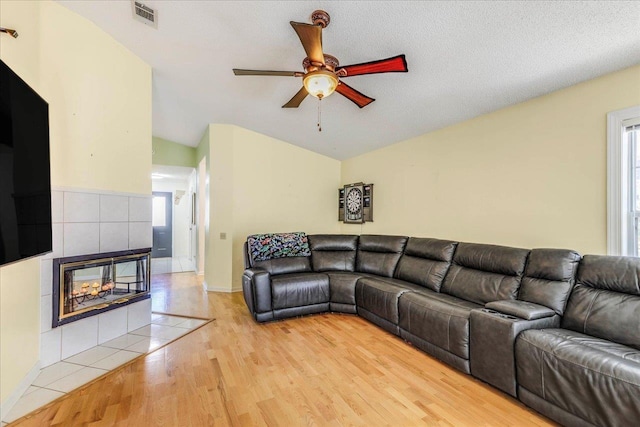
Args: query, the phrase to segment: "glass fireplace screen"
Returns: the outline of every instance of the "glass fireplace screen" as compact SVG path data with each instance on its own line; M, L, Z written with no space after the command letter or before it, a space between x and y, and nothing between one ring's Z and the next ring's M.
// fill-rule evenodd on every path
M56 260L54 267L58 266L59 270L56 277L59 284L59 295L55 296L54 301L58 303L59 309L54 311L54 327L75 320L131 302L148 296L150 289L150 252L128 254L107 257L113 253L98 255L93 259L85 259L69 258Z

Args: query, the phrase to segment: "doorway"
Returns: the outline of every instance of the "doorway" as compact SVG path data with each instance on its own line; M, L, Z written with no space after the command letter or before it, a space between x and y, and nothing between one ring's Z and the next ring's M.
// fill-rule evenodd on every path
M172 248L173 244L172 237L173 233L172 206L172 192L153 192L152 224L153 232L153 237L152 258L172 258Z
M154 198L154 211L157 204L158 218L154 217L154 221L161 221L164 219L171 228L156 228L156 222L153 223L154 252L151 264L152 274L162 274L195 271L195 261L196 252L194 248L196 223L194 225L195 216L193 210L193 202L195 198L197 173L194 168L162 165L152 165L152 190ZM162 199L155 199L156 194L165 194ZM170 217L166 211L171 210ZM166 238L164 243L162 237ZM163 231L165 235L160 235ZM155 244L158 239L159 244Z

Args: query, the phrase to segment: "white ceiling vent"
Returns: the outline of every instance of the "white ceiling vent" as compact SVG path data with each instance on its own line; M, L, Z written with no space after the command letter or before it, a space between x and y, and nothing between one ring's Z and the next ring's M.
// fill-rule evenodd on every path
M151 8L138 1L132 0L133 17L137 20L149 26L153 27L157 29L158 23L157 25L158 14L157 10Z

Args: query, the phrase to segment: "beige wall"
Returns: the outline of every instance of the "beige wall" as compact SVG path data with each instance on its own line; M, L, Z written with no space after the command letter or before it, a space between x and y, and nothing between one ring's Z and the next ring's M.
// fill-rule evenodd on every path
M209 126L210 162L210 212L205 273L205 277L209 290L239 290L244 267L242 248L248 234L273 232L302 231L309 233L337 233L340 229L337 219L337 190L340 180L340 162L292 145L236 126L215 124ZM226 233L226 238L222 239L219 233Z
M33 258L26 261L16 263L0 268L0 390L3 402L20 382L39 361L40 315L40 263L38 258Z
M42 96L50 102L52 159L52 185L149 194L151 191L151 68L89 21L52 2L44 2L41 25L42 41L41 56Z
M276 232L303 231L309 234L318 233L340 233L340 226L337 217L337 192L340 182L340 162L336 160L242 128L235 127L234 149L233 236L233 283L236 288L241 287L241 277L244 269L243 244L249 234Z
M49 103L51 163L52 186L119 191L131 193L151 194L151 68L93 24L56 3L49 1L19 1L1 0L0 5L0 25L16 29L20 35L18 39L0 36L0 57ZM0 301L2 357L0 365L1 401L5 400L38 360L39 337L40 271L38 260L30 260L0 269L2 292ZM17 292L21 294L19 306L15 304Z
M375 184L374 222L361 225L342 225L342 233L368 233L401 234L526 247L567 247L586 253L606 253L606 112L640 104L640 65L586 82L434 132L418 137L342 162L342 184L361 181Z
M233 227L233 170L235 166L233 162L233 125L216 125L209 125L209 166L208 205L209 225L206 231L205 252L205 282L209 290L230 290L232 281L232 249ZM226 238L222 239L219 233L226 233Z

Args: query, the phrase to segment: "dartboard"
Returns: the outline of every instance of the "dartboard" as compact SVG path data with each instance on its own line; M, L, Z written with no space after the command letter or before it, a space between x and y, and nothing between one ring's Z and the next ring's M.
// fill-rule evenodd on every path
M353 214L356 214L360 212L362 205L362 193L360 189L356 188L352 188L347 195L346 205L349 212Z

